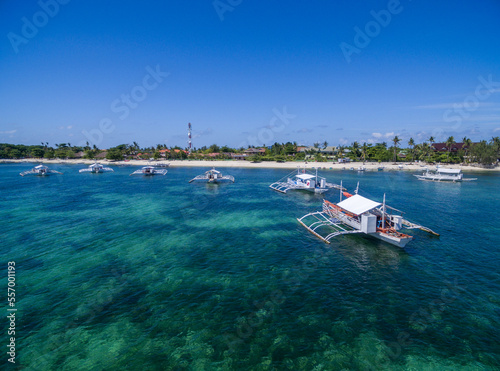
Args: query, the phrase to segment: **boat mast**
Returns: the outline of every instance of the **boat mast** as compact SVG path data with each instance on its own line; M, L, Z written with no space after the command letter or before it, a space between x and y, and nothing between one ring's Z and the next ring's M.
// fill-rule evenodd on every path
M192 128L191 123L188 123L188 150L190 155L192 151L192 136L191 132Z
M343 188L342 184L342 180L341 179L340 186L340 200L339 202L343 201L342 200Z
M357 186L355 190L355 194L358 194L359 188L359 180L357 183Z
M385 214L386 210L385 199L385 192L383 198L382 216L382 228L385 228Z

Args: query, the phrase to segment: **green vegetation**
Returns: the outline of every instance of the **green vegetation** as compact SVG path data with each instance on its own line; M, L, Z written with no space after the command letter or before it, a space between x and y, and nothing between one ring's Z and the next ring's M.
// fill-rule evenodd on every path
M183 160L187 159L198 160L228 160L236 158L244 158L251 162L272 161L284 162L289 161L298 161L335 162L340 160L382 162L397 161L424 161L430 163L447 163L478 164L482 166L495 166L500 158L500 142L499 137L495 137L488 141L481 141L475 144L465 136L459 146L452 135L442 144L435 144L435 139L431 136L428 140L418 144L411 137L407 142L408 148L399 148L402 141L397 135L391 140L393 145L389 147L386 142L373 144L353 142L350 146L344 146L328 147L328 142L316 143L309 147L299 147L297 142L275 143L268 147L262 147L257 149L253 147L236 149L215 144L207 147L194 148L191 153L178 146L168 147L164 144L141 148L137 142L130 144L123 144L110 148L106 151L92 146L87 142L85 146L73 146L69 143L63 143L57 144L53 147L46 142L39 145L28 145L0 144L0 158L4 159L41 158L49 159L56 158L62 159L83 158L87 159L104 158L115 161L127 159Z

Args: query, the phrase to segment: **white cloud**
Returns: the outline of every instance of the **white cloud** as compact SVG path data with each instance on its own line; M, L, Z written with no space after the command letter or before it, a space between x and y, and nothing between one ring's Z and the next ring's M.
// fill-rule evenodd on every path
M300 133L309 133L313 131L314 130L312 130L308 128L302 128L298 130L295 132Z
M17 132L17 130L12 130L8 131L0 131L0 134L13 134Z
M73 128L74 127L70 125L68 126L67 127L68 130Z
M372 136L376 138L381 138L382 136L382 134L377 132L373 133L372 132Z
M500 131L500 127L496 128L492 131L495 132Z
M469 108L488 107L492 107L497 105L491 102L470 102L469 100L465 100L460 102L444 103L433 104L427 105L415 106L414 109L456 109Z

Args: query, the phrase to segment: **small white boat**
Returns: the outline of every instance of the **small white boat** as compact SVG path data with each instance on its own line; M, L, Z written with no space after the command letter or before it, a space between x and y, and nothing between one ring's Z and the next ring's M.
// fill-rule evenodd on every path
M81 169L78 171L81 173L85 172L96 173L112 172L115 171L111 168L103 166L103 165L96 162L88 167L89 168Z
M399 247L403 247L414 238L410 235L400 232L401 229L420 229L435 235L439 235L430 229L403 219L402 212L386 205L384 193L383 203L374 201L359 195L356 191L354 195L345 192L341 192L340 197L340 202L336 204L326 200L323 201L323 210L307 214L297 220L309 231L327 243L334 237L341 235L361 233L379 239L388 243ZM343 195L348 198L342 200Z
M477 180L477 178L464 178L461 169L442 168L438 167L433 171L426 168L426 171L421 175L415 175L419 180L440 181L448 181L455 182L470 181Z
M42 176L46 176L52 174L61 174L63 173L54 170L50 170L47 166L43 165L38 165L31 169L20 173L21 176L30 175Z
M323 193L332 188L340 189L339 185L326 182L326 178L318 176L316 168L316 174L307 173L305 169L301 170L297 168L297 173L293 172L276 182L270 185L270 188L282 193L286 193L290 190L303 190L318 193Z
M165 175L169 171L165 169L159 169L155 167L151 166L146 166L135 171L131 174L129 175L142 175L146 176L161 175Z
M215 170L215 168L211 168L213 169L207 171L203 174L197 176L189 181L189 183L194 182L218 183L227 182L233 182L234 184L235 180L234 177L230 175L224 175L219 171Z
M358 172L363 171L367 170L366 169L366 167L365 166L361 166L357 168L357 170Z

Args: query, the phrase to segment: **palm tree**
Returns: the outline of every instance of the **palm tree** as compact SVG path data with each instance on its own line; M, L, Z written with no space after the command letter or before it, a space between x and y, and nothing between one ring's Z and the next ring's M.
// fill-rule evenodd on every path
M140 151L140 148L137 142L134 141L132 146L133 146L134 151L136 152Z
M326 140L323 144L323 149L326 149L327 145L328 147L328 143Z
M431 136L428 141L429 141L430 145L431 148L434 142L435 144L435 140L433 136Z
M463 147L461 147L465 149L465 154L464 156L467 162L469 161L468 156L467 156L470 149L470 147L472 144L472 142L470 138L465 137L462 139Z
M343 159L343 152L345 148L345 147L341 145L340 144L337 148L340 158Z
M351 144L351 148L355 157L356 157L356 161L358 159L359 145L360 144L356 141Z
M491 142L493 146L497 159L500 157L500 137L496 136L498 137L492 137Z
M420 149L421 153L419 158L423 159L427 158L427 162L429 162L429 155L432 150L430 146L427 142L423 142L420 146Z
M362 155L363 159L363 164L366 160L366 158L368 147L366 143L367 142L364 142L361 148Z
M397 162L397 148L398 144L402 141L401 140L397 135L393 138L394 148L394 162Z
M412 163L414 160L414 149L415 143L413 139L414 138L410 138L408 142L408 144L411 148L412 158Z
M450 136L446 141L446 146L448 149L448 162L450 161L450 157L451 151L452 148L455 143L454 137L452 136Z

